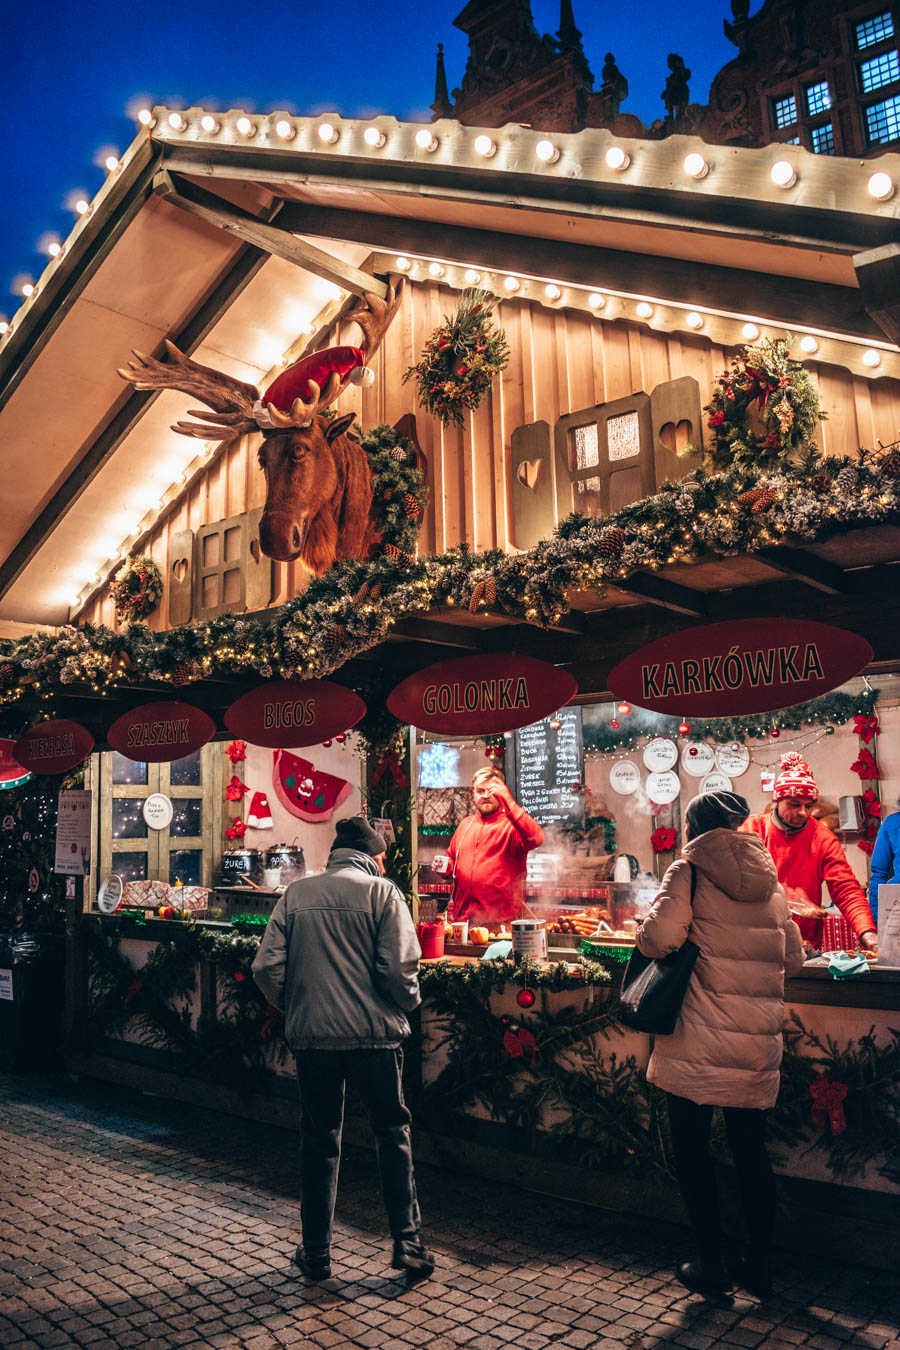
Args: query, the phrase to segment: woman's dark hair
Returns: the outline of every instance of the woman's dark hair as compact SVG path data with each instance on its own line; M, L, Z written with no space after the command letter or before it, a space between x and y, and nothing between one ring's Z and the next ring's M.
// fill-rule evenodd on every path
M742 796L733 792L718 791L699 795L693 798L686 808L685 819L692 839L715 828L737 829L750 814L749 802Z

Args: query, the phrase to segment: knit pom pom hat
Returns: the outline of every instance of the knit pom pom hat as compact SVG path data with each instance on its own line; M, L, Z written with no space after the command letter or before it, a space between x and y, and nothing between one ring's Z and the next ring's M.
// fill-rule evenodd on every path
M814 800L818 799L819 794L816 782L809 766L798 752L789 752L781 756L779 763L779 773L774 786L773 796L775 801L793 797L803 799Z
M332 849L353 849L371 856L377 856L386 852L387 846L384 837L373 828L366 819L360 816L356 816L339 820L336 825L336 831Z

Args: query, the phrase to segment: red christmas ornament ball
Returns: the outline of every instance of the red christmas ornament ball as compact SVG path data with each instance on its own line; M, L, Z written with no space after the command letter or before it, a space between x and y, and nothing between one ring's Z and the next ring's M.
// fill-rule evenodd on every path
M344 744L347 739L346 733L338 733L334 738L337 744Z
M689 735L691 731L691 726L686 720L682 720L678 727L679 734L684 735Z
M333 744L331 739L327 739L320 744L325 748L329 747Z
M699 752L697 746L691 746L688 752L690 757L696 757Z
M610 722L610 728L613 730L618 730L621 726L621 722L617 718L613 718Z
M774 739L779 738L780 734L779 728L773 727L770 732L770 736Z
M536 997L532 989L523 988L519 990L516 996L517 1005L523 1008L529 1008L533 1006Z
M630 714L632 710L631 705L626 701L621 701L618 706L617 711L620 716L626 716Z

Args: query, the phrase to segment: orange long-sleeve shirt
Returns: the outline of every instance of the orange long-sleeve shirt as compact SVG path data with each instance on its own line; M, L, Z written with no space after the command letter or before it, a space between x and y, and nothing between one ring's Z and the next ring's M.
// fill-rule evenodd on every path
M452 918L494 924L520 917L525 900L526 854L541 845L544 837L542 827L512 797L492 814L483 816L476 812L461 821L450 842L448 853L454 864L455 886L451 908Z
M801 831L789 833L779 828L770 813L750 817L739 829L755 833L762 838L773 858L780 882L790 902L796 892L816 906L821 903L821 888L824 881L834 903L858 934L878 929L861 886L851 869L838 839L824 823L811 817ZM794 916L804 939L818 945L822 934L822 920Z

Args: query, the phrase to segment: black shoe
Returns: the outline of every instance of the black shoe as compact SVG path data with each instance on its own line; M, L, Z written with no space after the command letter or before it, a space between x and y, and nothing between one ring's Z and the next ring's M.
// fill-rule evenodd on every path
M420 1234L413 1238L398 1238L394 1240L393 1251L392 1268L406 1271L408 1281L426 1280L433 1272L435 1267L434 1257L425 1247Z
M296 1249L293 1259L294 1263L306 1277L315 1282L326 1280L331 1277L331 1265L329 1248L322 1251L307 1251L300 1245Z
M765 1299L771 1297L773 1292L771 1272L769 1261L756 1261L746 1256L729 1263L729 1269L736 1282L749 1293L760 1299Z
M679 1263L676 1272L676 1279L691 1291L710 1297L717 1297L727 1294L733 1285L724 1267L710 1267L700 1260Z

